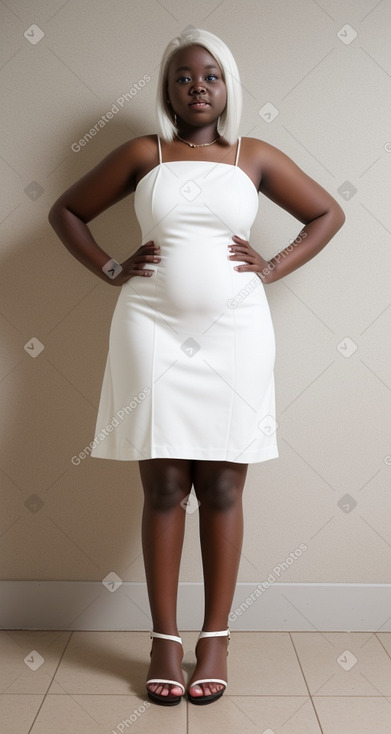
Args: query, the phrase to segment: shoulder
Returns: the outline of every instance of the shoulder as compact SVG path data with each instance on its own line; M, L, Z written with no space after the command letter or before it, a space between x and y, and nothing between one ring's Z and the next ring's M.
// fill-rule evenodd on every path
M156 166L158 161L158 143L156 134L151 134L134 138L123 143L108 154L98 167L98 171L102 168L105 174L108 173L119 180L127 179L128 193L130 193L134 190L138 180L149 170Z
M283 153L272 145L264 141L257 138L247 137L242 137L240 149L240 165L253 181L259 191L262 182L264 182L266 178L272 171L276 171L281 165L282 160L290 161Z
M158 151L157 134L151 134L134 138L124 143L114 150L111 154L121 156L130 162L133 168L139 166L144 166L155 160L158 155Z
M290 160L285 153L274 146L264 141L257 138L247 137L243 137L241 144L241 151L243 155L248 156L262 165L281 162L283 159Z
M263 186L267 185L268 181L272 179L282 181L287 177L296 178L300 175L304 176L305 174L293 160L289 156L279 149L272 145L262 140L255 138L246 137L242 139L241 154L242 160L249 166L253 168Z

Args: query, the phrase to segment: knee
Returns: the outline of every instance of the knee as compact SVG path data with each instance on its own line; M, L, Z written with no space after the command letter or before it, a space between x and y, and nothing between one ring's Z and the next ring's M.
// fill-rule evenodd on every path
M145 494L150 506L155 510L162 511L162 512L170 510L178 506L182 500L186 497L190 490L186 490L181 484L175 481L166 480L162 479L162 480L152 484L145 489Z
M204 503L215 510L224 511L231 509L240 499L241 495L241 488L238 487L237 484L230 479L220 479L216 481L209 483L200 490L196 491L200 504Z

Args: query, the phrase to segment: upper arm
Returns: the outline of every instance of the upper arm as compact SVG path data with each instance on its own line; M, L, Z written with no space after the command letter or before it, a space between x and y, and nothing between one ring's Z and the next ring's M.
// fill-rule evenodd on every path
M327 212L331 208L339 209L343 212L334 198L321 186L300 169L289 157L272 145L262 143L262 151L260 151L261 169L261 182L259 191L300 221L305 224Z
M153 143L145 137L132 140L121 145L105 157L101 162L64 192L54 204L52 208L63 207L69 210L86 223L93 219L109 207L116 203L135 190L135 178L145 156L157 155L153 149Z

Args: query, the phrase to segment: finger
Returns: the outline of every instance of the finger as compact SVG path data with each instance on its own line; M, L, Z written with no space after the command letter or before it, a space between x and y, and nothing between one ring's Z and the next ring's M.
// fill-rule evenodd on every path
M247 264L249 265L244 265L236 266L233 268L237 271L242 272L256 272L256 268L255 264Z
M155 272L154 268L153 270L143 266L147 264L147 261L144 264L144 260L139 262L133 262L131 265L131 272L134 272L138 274L141 272L147 271L151 272ZM153 259L148 261L149 262L155 262L155 260Z
M154 245L154 241L152 240L145 243L138 249L141 249L153 246L157 248L161 247L158 245Z
M243 260L246 262L255 262L255 257L252 253L248 253L238 252L239 253L234 253L228 256L228 259L235 261L236 260Z
M247 255L254 255L254 251L251 250L251 248L246 248L243 246L237 246L233 248L229 248L230 252L234 255L246 254Z
M242 244L248 245L249 244L248 241L236 235L235 235L231 238L237 242L237 243Z
M138 249L135 254L138 254L148 252L155 252L159 251L160 247L159 245L154 245L153 241L150 242L143 245L139 248Z
M246 253L250 252L250 253L254 254L254 251L252 247L247 243L245 244L232 244L228 246L229 251L233 253L239 253L243 252Z
M133 261L136 265L136 263L151 262L160 262L162 258L155 253L151 253L153 254L144 254L133 257Z
M123 268L127 271L129 267L130 269L141 267L145 263L158 263L162 260L158 255L158 253L153 253L149 254L145 253L145 254L134 255L129 257L123 264Z
M133 277L139 276L144 277L148 277L152 276L155 272L156 271L152 270L140 268L141 269L134 269L130 271L130 272L126 274L126 280L128 280Z

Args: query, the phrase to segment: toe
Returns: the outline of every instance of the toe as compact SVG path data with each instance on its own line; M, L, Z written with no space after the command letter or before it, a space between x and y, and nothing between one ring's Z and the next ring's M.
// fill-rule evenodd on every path
M195 697L198 697L203 695L203 691L200 685L196 685L194 686L190 686L189 690L191 695Z
M171 695L176 696L181 696L183 693L182 687L176 686L175 685L171 687L171 692L170 690Z
M155 683L153 684L148 684L147 688L152 692L162 697L169 696L175 697L180 696L183 694L182 688L176 685Z
M190 692L194 697L198 696L199 697L204 695L207 696L212 695L221 691L223 686L219 684L207 683L198 684L189 688Z
M189 689L190 694L194 697L208 696L213 695L219 692L224 689L224 686L220 684L210 683L205 683L201 684L198 684L194 686L190 686Z

